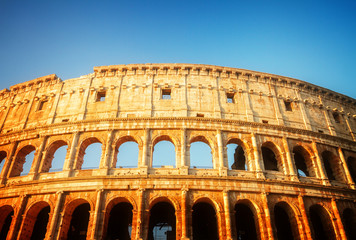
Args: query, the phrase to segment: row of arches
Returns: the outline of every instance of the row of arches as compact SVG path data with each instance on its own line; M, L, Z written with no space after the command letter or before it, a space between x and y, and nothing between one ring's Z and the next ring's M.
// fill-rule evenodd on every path
M251 171L258 170L258 165L264 170L291 174L294 170L299 177L316 177L323 178L323 174L330 180L336 180L340 182L347 182L345 170L342 166L340 156L329 150L324 150L320 155L305 145L297 144L291 148L291 152L282 149L271 141L267 141L260 145L259 149L255 149L241 139L233 138L229 139L222 151L222 162L217 158L220 158L220 147L212 145L211 141L202 136L194 137L186 146L186 151L182 151L182 146L177 143L170 137L165 134L154 139L150 152L151 160L144 159L145 153L144 145L139 137L127 136L122 137L111 145L95 137L90 137L83 140L79 145L77 152L73 155L70 142L59 140L49 143L41 157L38 172L43 173L60 171L67 167L75 170L86 169L96 169L106 164L110 168L136 168L143 165L155 168L166 167L175 167L186 165L192 168L201 168L205 169L223 167L234 170L242 170ZM34 168L32 163L36 157L37 148L33 145L26 145L16 151L11 169L5 175L9 177L14 177L27 174ZM349 156L346 160L348 170L354 182L356 181L356 157ZM8 154L0 149L0 167L4 164ZM291 170L287 163L288 159L289 153L293 165ZM181 163L182 153L186 162ZM73 161L73 163L66 166L67 161ZM322 164L320 169L318 161ZM103 159L108 156L109 160ZM261 158L260 163L257 158Z
M143 232L138 235L143 235L143 239L154 240L166 240L177 239L180 235L176 233L179 228L187 228L187 235L193 237L194 240L212 240L221 239L221 217L213 202L207 198L200 199L193 204L188 214L188 226L179 226L182 222L175 206L168 198L161 197L148 209L147 222L142 223ZM306 233L304 227L310 228L311 234L314 240L334 240L338 239L331 215L321 204L312 204L307 211L309 226L305 226L296 209L287 202L282 201L275 204L271 213L271 222L275 239L302 239L302 235ZM99 224L102 228L100 239L110 240L119 239L124 240L135 239L137 225L135 221L137 212L136 205L126 198L120 197L111 201L106 207L104 216ZM251 240L264 239L264 233L262 233L261 210L250 200L244 199L238 201L233 207L233 214L231 218L231 235L233 239L244 240ZM63 217L58 235L59 239L68 239L83 240L87 239L90 229L90 216L94 212L89 202L83 199L76 199L65 206ZM41 240L49 237L50 218L53 210L47 202L41 201L33 205L25 212L23 221L17 239ZM356 223L356 213L354 209L345 208L341 214L341 218L347 239L356 239L356 231L354 227ZM10 205L0 206L0 239L6 239L13 220L14 210Z

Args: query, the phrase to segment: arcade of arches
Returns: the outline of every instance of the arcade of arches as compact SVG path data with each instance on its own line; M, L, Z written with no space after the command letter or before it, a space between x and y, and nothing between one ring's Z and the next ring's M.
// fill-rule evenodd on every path
M313 142L304 142L282 138L251 134L237 137L234 133L217 131L205 133L178 129L175 134L166 134L162 131L144 129L130 135L124 131L99 132L95 134L83 132L61 137L46 137L35 140L19 142L0 147L0 159L3 164L0 180L4 190L0 200L0 239L159 239L326 239L353 239L355 235L356 210L354 190L355 186L356 153L336 146ZM202 143L207 150L208 161L200 163L192 159L191 152L196 143ZM155 155L160 151L159 143L166 143L172 153L167 165ZM91 155L88 151L96 143L100 153L93 165L88 164ZM127 160L125 153L130 146L137 151L135 159ZM53 167L60 149L67 149L62 157L61 166ZM28 173L24 175L26 160L29 153L34 153ZM22 187L31 181L31 188ZM60 186L61 191L52 191ZM324 195L320 196L320 191L325 191Z

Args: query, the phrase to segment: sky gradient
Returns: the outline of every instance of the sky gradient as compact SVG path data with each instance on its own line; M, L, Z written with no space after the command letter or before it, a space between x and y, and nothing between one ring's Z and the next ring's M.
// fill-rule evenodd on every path
M356 83L355 79L356 61L356 1L337 0L311 1L256 1L104 1L36 1L0 0L0 89L8 88L13 85L46 75L54 73L64 80L92 73L95 66L137 63L188 63L207 64L240 68L276 74L295 78L315 84L352 97L356 98Z

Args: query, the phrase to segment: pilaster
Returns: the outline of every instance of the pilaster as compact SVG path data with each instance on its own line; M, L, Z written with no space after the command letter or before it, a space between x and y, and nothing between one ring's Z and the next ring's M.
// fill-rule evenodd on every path
M1 172L0 179L0 186L5 184L8 177L11 171L11 166L14 161L15 155L14 157L17 148L18 142L16 141L17 142L12 142L11 145L10 150L11 148L10 153L8 157L6 157L5 162L3 168Z
M332 198L331 201L331 206L335 217L336 218L332 220L335 221L335 225L338 227L335 227L335 230L340 239L345 240L347 240L346 234L343 226L342 222L336 202L335 198Z
M23 216L22 218L22 216L25 209L27 203L28 197L26 194L24 194L19 197L19 200L18 209L15 213L10 226L7 238L7 240L13 240L17 239L17 236L20 236L20 228Z
M226 228L226 240L232 240L231 227L230 209L229 196L229 192L227 191L223 191L224 209L225 220Z
M63 171L65 175L65 176L69 177L70 176L74 166L76 153L77 153L78 146L78 142L80 137L80 132L76 132L73 134L72 141L68 156L65 160L64 166L63 167Z
M251 134L251 138L253 149L253 153L255 165L256 177L259 178L265 178L261 167L261 163L259 151L259 145L258 140L255 134L253 133Z
M59 191L55 194L57 194L57 199L55 208L54 208L52 217L45 239L48 240L55 239L57 234L57 226L59 215L63 200L64 200L65 196L63 191Z
M142 240L143 238L141 237L142 231L142 221L143 215L144 201L145 189L141 189L143 188L139 189L137 193L138 195L137 213L136 222L136 235L133 239L133 236L132 239L138 240Z
M348 184L351 187L349 188L355 189L355 184L352 179L352 177L347 166L347 164L342 150L339 146L338 149L338 151L341 162L340 163L342 164L340 164L342 168L344 171L346 178L346 180Z
M273 233L271 221L269 208L268 204L267 193L263 192L261 195L262 204L263 204L265 218L266 228L268 236L268 239L274 239L273 237Z
M288 172L286 173L290 176L290 180L293 181L299 181L299 180L296 173L293 162L290 151L288 141L286 137L284 137L282 138L284 150L285 151L285 155L287 163Z
M98 237L97 235L101 211L101 206L104 189L98 189L97 191L97 195L96 200L95 209L93 213L93 216L91 216L92 224L91 223L92 228L89 233L89 228L88 230L90 239L96 240Z
M182 235L181 240L189 240L189 238L187 236L187 223L186 202L187 195L188 189L182 189L181 192L181 223Z
M305 235L307 240L312 240L311 231L309 225L308 217L307 216L305 207L304 202L303 196L300 194L299 196L298 194L298 199L299 207L301 214L302 221L303 223L303 227L298 229L301 231L304 231Z
M314 141L312 142L312 146L315 156L315 160L317 164L317 168L319 173L320 178L321 178L324 185L330 185L329 179L326 176L322 161L320 156L319 153L316 142Z
M217 139L218 149L218 153L219 161L217 165L218 165L219 172L220 176L227 176L227 168L228 167L224 166L224 160L223 143L221 130L217 130L217 136L216 134Z

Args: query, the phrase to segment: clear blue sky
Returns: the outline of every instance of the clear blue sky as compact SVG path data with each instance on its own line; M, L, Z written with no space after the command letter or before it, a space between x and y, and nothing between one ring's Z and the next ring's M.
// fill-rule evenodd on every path
M0 89L45 75L55 73L64 80L93 72L93 66L136 63L196 63L226 66L272 73L304 80L356 98L356 1L337 0L311 1L266 1L191 1L74 1L0 0Z

